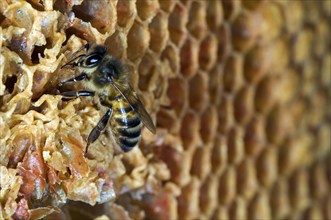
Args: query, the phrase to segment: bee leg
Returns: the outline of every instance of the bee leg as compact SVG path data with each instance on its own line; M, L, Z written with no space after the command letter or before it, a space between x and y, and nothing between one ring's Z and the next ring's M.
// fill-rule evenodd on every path
M86 91L67 91L69 92L64 92L60 94L65 98L74 98L82 96L94 96L94 92Z
M100 135L101 131L103 131L105 128L107 124L112 113L112 109L110 107L105 114L102 117L99 121L97 125L93 128L89 135L87 140L88 144L86 149L86 153L87 152L89 144L95 142Z
M83 73L77 76L66 80L61 82L60 83L59 85L61 86L66 83L71 82L75 82L83 80L87 78L87 74L85 73Z

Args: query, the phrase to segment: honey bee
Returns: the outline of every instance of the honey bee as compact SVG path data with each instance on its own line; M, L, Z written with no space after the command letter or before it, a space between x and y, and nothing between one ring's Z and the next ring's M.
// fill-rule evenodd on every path
M155 133L155 127L151 118L145 109L142 103L136 93L128 82L128 75L121 61L113 57L107 52L107 48L102 45L93 45L90 49L88 43L71 55L72 59L61 67L69 66L76 67L80 70L81 74L75 77L65 80L61 84L72 82L82 81L83 86L89 90L85 91L73 91L63 92L62 96L66 98L74 98L84 96L95 96L100 108L106 108L106 111L97 124L90 133L87 139L87 145L86 152L90 143L95 142L109 122L114 139L124 152L128 152L139 142L141 134L142 123L153 133ZM75 56L81 51L85 49L87 53Z

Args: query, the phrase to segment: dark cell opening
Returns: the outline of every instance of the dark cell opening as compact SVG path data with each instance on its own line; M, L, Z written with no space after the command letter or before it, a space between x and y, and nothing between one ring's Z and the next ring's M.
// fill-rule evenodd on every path
M0 13L0 25L2 23L5 18L5 16Z
M64 42L63 41L62 46L65 46L72 35L77 34L77 30L75 30L75 29L71 27L65 30L66 34L66 38Z
M38 3L35 2L37 1L27 0L28 3L35 9L39 11L44 11L44 6L42 4Z
M93 18L94 17L88 14L88 10L85 8L88 7L89 3L87 3L83 2L81 5L77 5L73 6L73 8L72 9L76 16L76 17L81 19L86 22L90 22Z
M52 46L52 44L49 38L46 38L46 45L39 46L35 46L31 56L31 60L33 64L38 64L39 62L39 58L38 54L41 54L41 57L44 57L44 51L47 47L49 50Z
M15 84L17 81L17 76L15 75L12 76L6 79L5 84L5 86L8 92L11 93L13 92Z

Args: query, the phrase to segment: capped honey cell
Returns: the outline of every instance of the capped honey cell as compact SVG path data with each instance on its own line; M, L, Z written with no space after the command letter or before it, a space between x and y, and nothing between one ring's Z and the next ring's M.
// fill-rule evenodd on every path
M122 27L128 28L132 27L130 26L132 25L137 13L136 5L134 1L131 1L119 0L116 6L117 12L117 24Z
M213 30L213 31L217 29L223 21L224 17L223 7L221 2L219 1L210 1L208 2L207 3L206 22L207 22L209 29Z
M198 2L192 2L192 4L190 6L189 16L189 20L187 26L188 31L196 38L199 40L204 37L205 34L207 30L206 17L206 2L200 1L196 1Z
M177 3L172 11L169 16L169 26L168 26L170 34L170 38L173 43L178 46L182 45L182 44L185 39L187 35L187 30L185 30L185 25L187 24L188 20L188 8L184 7Z
M141 20L151 20L156 14L159 10L160 6L158 1L153 1L143 0L136 3L137 11L138 15Z
M159 13L155 15L155 16L152 20L149 26L149 31L151 34L150 46L151 50L158 52L159 52L163 51L165 47L169 37L169 33L167 29L168 23L167 16L163 13Z
M147 49L149 45L150 39L150 33L147 28L144 24L137 21L135 21L129 32L127 36L127 42L128 46L127 55L130 60L134 61L142 57Z

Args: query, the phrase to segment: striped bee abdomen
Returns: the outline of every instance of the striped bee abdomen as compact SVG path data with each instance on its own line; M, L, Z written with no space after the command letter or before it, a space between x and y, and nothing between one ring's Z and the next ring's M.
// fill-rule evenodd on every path
M111 123L113 127L113 131L115 140L124 152L128 152L139 142L141 134L141 121L138 114L134 111L128 103L121 98L113 107L113 122Z

